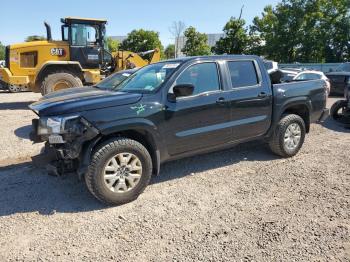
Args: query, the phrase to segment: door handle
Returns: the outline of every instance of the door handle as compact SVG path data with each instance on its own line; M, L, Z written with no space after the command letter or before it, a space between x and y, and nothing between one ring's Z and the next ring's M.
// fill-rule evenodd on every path
M223 105L227 103L227 102L224 97L219 97L221 98L217 98L219 99L215 102L218 104Z
M261 98L266 98L267 96L268 95L264 92L260 92L262 93L259 93L258 97Z

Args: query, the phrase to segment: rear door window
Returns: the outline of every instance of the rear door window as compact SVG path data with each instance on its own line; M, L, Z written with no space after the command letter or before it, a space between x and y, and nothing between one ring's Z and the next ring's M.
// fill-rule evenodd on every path
M253 61L229 61L228 64L231 80L232 88L239 88L244 87L255 86L259 84L259 81L255 64Z

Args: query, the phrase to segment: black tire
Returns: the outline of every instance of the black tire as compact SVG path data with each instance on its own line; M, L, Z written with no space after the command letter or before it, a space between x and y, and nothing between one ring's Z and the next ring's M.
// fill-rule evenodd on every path
M56 71L58 72L53 72L46 76L41 86L41 94L44 95L51 93L58 90L55 89L55 86L61 82L68 87L65 88L78 87L82 87L83 85L81 79L77 76L70 72L66 71Z
M332 105L331 110L330 110L332 118L335 120L340 121L344 120L344 116L340 113L340 110L345 110L347 107L347 101L345 100L340 100L338 101Z
M294 114L287 114L289 115L284 115L279 122L274 132L274 133L269 142L269 145L272 152L282 157L287 158L291 157L297 154L302 146L304 142L306 133L305 123L303 119L299 116ZM287 148L284 141L286 132L288 127L294 123L298 125L299 125L301 133L299 143L296 148L292 150Z
M144 146L138 142L127 138L115 138L110 140L109 140L99 146L94 153L87 173L85 176L85 181L88 189L98 200L107 205L121 205L136 200L148 185L152 175L152 160L150 154ZM105 183L104 178L104 168L110 158L120 153L131 153L138 157L142 165L142 172L140 180L136 186L129 191L121 193L117 192L112 192Z

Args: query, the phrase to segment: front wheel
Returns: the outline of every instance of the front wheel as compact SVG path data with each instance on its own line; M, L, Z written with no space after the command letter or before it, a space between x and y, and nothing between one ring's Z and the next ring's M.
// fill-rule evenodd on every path
M271 150L276 154L285 158L294 156L298 153L304 142L306 133L305 123L303 119L299 116L294 114L290 114L284 116L279 122L272 137L271 138L269 144Z
M143 145L136 141L125 138L115 138L104 143L94 153L87 173L85 176L85 181L89 190L97 199L106 204L111 205L121 205L133 201L141 194L148 184L151 178L152 172L152 161L149 153Z
M345 113L347 109L347 101L345 100L340 100L333 104L331 108L331 115L333 119L341 122L342 121L345 119Z

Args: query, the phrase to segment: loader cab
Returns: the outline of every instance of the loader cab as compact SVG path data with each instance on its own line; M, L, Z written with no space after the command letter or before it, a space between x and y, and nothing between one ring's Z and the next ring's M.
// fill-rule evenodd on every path
M80 62L82 68L87 69L99 69L105 61L104 47L105 43L105 35L106 31L105 26L107 22L106 20L94 19L90 19L69 17L61 19L62 24L62 40L69 42L70 48L70 60Z

